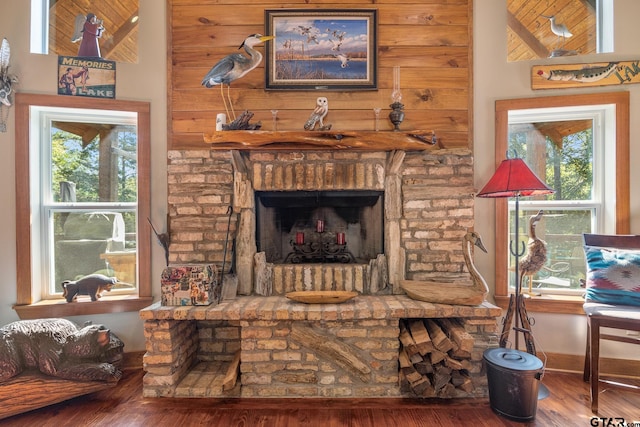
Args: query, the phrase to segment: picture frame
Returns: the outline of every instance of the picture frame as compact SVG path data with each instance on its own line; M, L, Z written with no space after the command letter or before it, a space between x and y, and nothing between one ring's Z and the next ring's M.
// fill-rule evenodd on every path
M265 45L265 85L268 90L377 90L377 9L326 10L318 9L277 9L265 11L265 33L276 38Z

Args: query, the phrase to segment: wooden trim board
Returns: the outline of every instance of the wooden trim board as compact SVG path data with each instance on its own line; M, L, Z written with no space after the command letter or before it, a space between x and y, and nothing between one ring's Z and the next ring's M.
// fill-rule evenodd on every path
M640 60L633 60L631 61L621 61L586 64L561 64L534 66L532 67L531 82L532 89L551 89L618 85L636 83L640 83Z

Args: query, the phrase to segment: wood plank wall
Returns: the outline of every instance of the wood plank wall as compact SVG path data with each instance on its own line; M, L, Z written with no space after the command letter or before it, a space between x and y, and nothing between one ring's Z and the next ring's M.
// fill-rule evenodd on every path
M333 124L333 130L374 130L374 107L382 107L380 131L391 130L393 126L388 119L392 88L392 66L401 65L401 87L406 116L401 129L435 130L444 148L472 148L472 0L413 0L399 3L395 0L350 0L347 4L328 0L296 0L285 3L266 3L259 0L168 0L168 102L169 150L207 148L202 138L202 133L212 133L215 129L215 115L224 110L219 87L208 89L200 85L203 77L218 60L229 53L238 52L238 47L248 34L264 32L264 10L272 9L378 9L378 91L265 91L264 61L259 67L232 85L231 94L237 113L247 109L255 114L252 122L261 121L263 130L273 130L271 110L278 110L278 131L300 131L314 106L316 97L325 96L329 98L330 110L325 122Z

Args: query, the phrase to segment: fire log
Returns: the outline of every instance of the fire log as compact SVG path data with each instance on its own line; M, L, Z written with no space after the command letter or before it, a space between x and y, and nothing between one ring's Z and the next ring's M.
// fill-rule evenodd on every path
M432 397L436 396L446 398L473 393L474 386L469 371L474 367L470 359L474 344L474 338L465 331L464 327L457 319L407 319L400 321L400 339L401 347L399 357L399 364L400 368L399 377L403 390L410 391L417 396L424 397Z

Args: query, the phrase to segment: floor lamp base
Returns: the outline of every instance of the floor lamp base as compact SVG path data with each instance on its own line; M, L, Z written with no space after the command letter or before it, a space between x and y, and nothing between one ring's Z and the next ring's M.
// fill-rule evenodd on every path
M507 311L504 321L499 343L500 347L505 348L512 328L515 332L515 349L518 350L519 342L519 334L522 333L526 347L528 353L536 356L536 351L530 323L525 304L525 299L522 294L511 294ZM511 327L515 316L515 327Z

